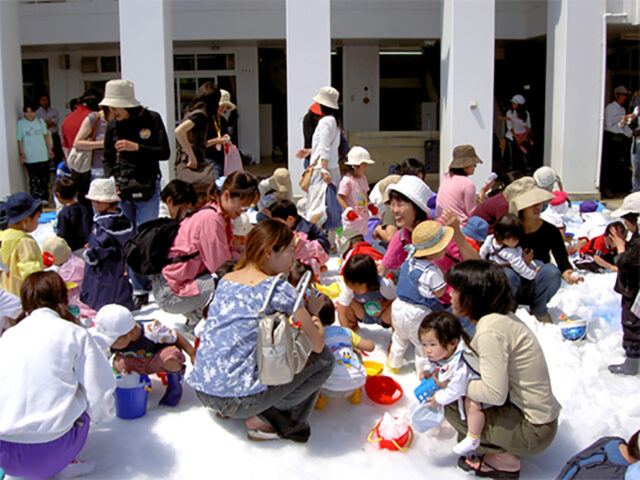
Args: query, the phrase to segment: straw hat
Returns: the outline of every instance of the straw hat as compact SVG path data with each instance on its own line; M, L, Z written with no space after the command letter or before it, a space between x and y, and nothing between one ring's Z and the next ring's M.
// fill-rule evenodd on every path
M402 177L396 174L393 174L388 176L381 180L378 184L378 189L380 193L381 197L381 203L388 203L389 199L387 190L390 185L398 183Z
M453 153L453 159L449 166L449 169L456 168L463 168L481 163L483 162L476 154L474 147L470 145L459 145L454 148Z
M621 217L630 213L640 214L640 192L635 192L625 197L621 206L616 210L611 213L611 217Z
M555 182L559 180L559 178L555 170L548 166L543 166L534 171L533 177L539 187L549 191L552 191L553 186Z
M236 108L235 104L231 102L230 98L230 93L224 89L220 89L220 100L219 105L225 107L226 107L232 110Z
M555 198L552 193L538 187L533 177L523 177L508 185L503 192L509 203L509 213L517 215L519 211L537 204L547 202Z
M7 218L7 224L10 225L17 223L33 214L38 208L47 204L44 201L35 199L25 192L19 192L12 195L6 200L5 206L5 210Z
M338 101L339 97L339 92L334 88L330 86L325 86L320 89L317 95L313 97L313 100L319 104L336 110L339 109Z
M445 250L452 238L454 233L453 227L443 226L436 221L428 220L422 222L416 226L412 233L411 237L412 243L411 248L414 257L419 258L435 254Z
M518 94L516 95L515 95L511 98L511 102L520 105L524 105L525 103L525 99L522 95Z
M358 166L364 163L371 165L375 163L371 158L370 153L364 148L359 146L355 146L350 149L347 155L347 160L344 165L354 166Z
M135 326L135 321L133 315L126 307L115 304L108 304L99 309L94 320L95 327L91 332L93 336L99 339L101 344L105 344L110 346L120 337L130 332Z
M287 168L277 168L274 172L272 176L267 179L268 185L271 190L274 190L279 193L286 193L291 192L292 186L290 177L290 173Z
M54 257L54 266L60 266L66 262L69 258L71 254L71 250L67 242L63 238L54 235L45 239L42 245L42 250L50 254Z
M140 102L134 98L134 87L133 83L127 80L122 80L118 79L107 82L105 89L105 96L99 105L117 108L132 108L141 106Z
M413 175L403 175L400 180L396 183L388 186L386 190L387 197L390 191L395 191L401 194L407 198L427 214L431 214L427 204L427 200L433 193L426 183L418 177Z
M89 191L84 197L91 201L97 201L109 203L114 203L121 200L117 193L116 183L114 177L103 179L94 179L90 185Z

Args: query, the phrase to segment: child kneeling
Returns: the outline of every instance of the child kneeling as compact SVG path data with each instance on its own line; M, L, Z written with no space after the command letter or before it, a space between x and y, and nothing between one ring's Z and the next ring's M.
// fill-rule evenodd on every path
M195 349L185 338L174 330L168 328L156 320L145 325L136 322L130 311L124 307L114 304L109 304L100 309L95 318L96 333L110 346L111 353L115 354L113 365L117 373L126 373L133 372L141 374L150 374L166 372L167 384L167 389L159 404L163 406L173 407L179 403L182 395L182 381L185 371L185 358L183 351L190 356L192 363L195 359Z

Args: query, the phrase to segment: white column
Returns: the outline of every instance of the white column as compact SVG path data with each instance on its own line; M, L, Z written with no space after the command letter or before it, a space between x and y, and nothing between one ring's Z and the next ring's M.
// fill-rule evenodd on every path
M2 0L0 4L0 173L0 198L25 189L26 174L24 168L20 165L17 145L16 132L17 121L21 116L23 98L19 30L18 0Z
M477 167L475 174L471 178L478 189L484 184L491 170L492 156L495 31L495 0L442 0L441 83L440 175L445 174L452 159L453 148L458 145L467 144L474 146L477 154L484 162Z
M173 153L174 147L175 109L174 93L173 56L171 18L171 2L167 0L119 0L119 11L121 66L122 78L133 82L137 99L145 106L161 115L165 125ZM164 184L173 177L173 154L169 160L160 164Z
M600 154L599 137L602 129L600 121L602 99L602 48L603 18L607 4L606 0L559 0L548 2L547 41L546 119L545 126L545 164L552 166L562 178L564 188L567 192L581 194L594 194L599 176L599 160Z
M344 110L343 115L345 131L379 131L380 106L379 101L380 79L380 69L379 50L377 45L344 45L343 50L343 105Z
M295 157L296 151L304 146L302 127L302 120L312 102L312 98L322 86L330 85L331 77L330 51L331 47L330 16L330 0L286 0L286 45L287 67L287 109L288 163L294 189L294 195L299 195L303 193L298 184L303 171L303 161Z
M237 56L237 96L239 149L246 154L251 154L257 162L260 158L260 133L259 110L258 52L258 51L257 46L236 48Z

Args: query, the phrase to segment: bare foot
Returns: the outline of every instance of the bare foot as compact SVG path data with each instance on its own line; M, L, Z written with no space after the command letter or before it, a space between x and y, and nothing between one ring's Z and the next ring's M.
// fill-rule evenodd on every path
M273 427L256 416L254 416L247 419L245 423L249 430L259 430L263 432L271 433L276 431Z

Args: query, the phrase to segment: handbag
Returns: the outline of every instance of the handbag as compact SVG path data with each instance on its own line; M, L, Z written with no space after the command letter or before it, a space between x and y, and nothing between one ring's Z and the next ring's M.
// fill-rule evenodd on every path
M206 140L208 132L208 124L203 132L193 132L193 129L188 132L188 139L198 160L198 164L196 168L187 168L188 156L178 142L175 163L175 172L176 178L192 185L198 194L202 195L206 194L214 179L214 169L213 164L204 162L206 146ZM201 110L197 109L186 115L185 120L191 116L200 113L205 113Z
M259 380L263 385L281 385L289 383L293 380L294 375L302 371L312 351L312 344L310 338L292 321L292 316L281 312L276 312L266 316L267 309L276 286L280 279L286 281L284 274L280 273L274 279L265 298L261 309L258 314L257 360ZM294 305L293 312L297 311L301 304L311 276L311 272L305 272L297 287L298 296Z
M312 176L313 170L318 160L317 158L313 163L308 166L303 173L301 178L299 184L303 191L308 193Z
M232 144L227 144L229 145L225 145L224 170L223 175L227 176L235 171L243 171L243 166L241 156L239 151L236 145Z
M92 166L93 152L92 150L78 150L73 146L67 158L67 164L70 169L79 173L84 173L90 171ZM99 118L96 114L96 119L93 126L91 136L91 141L95 140Z

